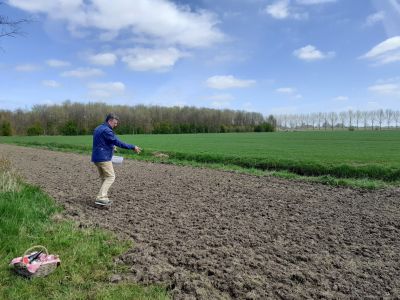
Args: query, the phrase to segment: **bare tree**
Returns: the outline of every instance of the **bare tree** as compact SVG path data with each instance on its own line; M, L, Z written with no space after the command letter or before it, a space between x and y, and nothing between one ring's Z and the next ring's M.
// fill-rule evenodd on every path
M352 127L352 123L354 116L354 112L351 110L348 111L349 129L350 128Z
M276 118L280 121L280 126L282 130L286 130L287 128L288 119L291 117L285 114L284 115L280 115Z
M347 113L343 111L344 112L340 112L339 115L340 121L342 125L342 130L345 126L345 125L347 118Z
M30 22L30 20L26 19L12 20L7 17L8 16L0 15L0 38L5 37L15 37L15 36L23 34L21 30L21 26L25 23ZM0 1L0 5L3 5L2 1L1 3Z
M374 128L374 123L377 119L377 115L376 111L370 111L368 114L371 121L371 127L373 131Z
M363 115L361 111L357 110L355 114L356 124L357 129L359 129L359 121L361 120L362 116Z
M329 125L328 122L328 114L327 113L323 113L324 123L324 127L326 131L328 126Z
M369 113L365 111L364 112L363 110L362 115L364 126L364 130L368 129L367 128L369 116Z
M330 112L328 116L329 116L329 118L331 126L331 130L333 131L335 123L337 122L338 117L336 113L337 112Z
M323 113L319 112L321 113L318 113L318 130L322 129L321 128L321 122L323 119Z
M306 129L309 129L310 125L310 114L304 114L304 118L303 119L305 123Z
M387 123L387 127L389 130L390 126L390 125L394 116L394 111L390 109L386 109L385 112L386 119Z
M393 115L394 121L395 119L396 129L398 128L398 124L400 119L400 111L395 111Z
M315 124L318 118L318 114L316 113L312 113L311 115L310 113L310 118L312 126L312 129L315 130Z
M377 111L377 119L379 124L379 128L381 131L382 127L382 124L384 120L384 116L385 116L383 109L381 109Z

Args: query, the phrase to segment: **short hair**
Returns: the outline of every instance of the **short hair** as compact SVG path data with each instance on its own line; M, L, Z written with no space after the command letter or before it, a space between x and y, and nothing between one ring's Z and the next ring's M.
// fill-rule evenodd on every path
M107 122L112 119L117 119L115 120L119 121L119 117L114 113L109 113L106 117L105 123L106 122Z

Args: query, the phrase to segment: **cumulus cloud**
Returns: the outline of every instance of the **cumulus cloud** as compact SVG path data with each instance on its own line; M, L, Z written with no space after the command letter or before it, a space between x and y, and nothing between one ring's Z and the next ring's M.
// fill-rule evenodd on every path
M279 1L267 6L265 9L265 12L277 19L284 19L288 17L289 15L289 1L287 0L281 0L283 1Z
M377 12L368 16L365 23L366 26L372 26L377 23L383 21L385 18L385 13L384 11L380 11L378 12Z
M60 83L56 82L58 81L52 80L44 80L43 79L42 84L47 87L56 88L61 86Z
M93 77L104 75L104 73L102 70L94 68L76 68L78 69L67 71L62 73L61 76L66 77L84 78Z
M333 57L335 56L335 52L332 51L325 53L322 52L312 45L308 45L306 46L298 49L293 52L293 54L297 57L302 60L309 61L321 60Z
M104 100L112 98L115 96L119 96L123 94L125 90L125 85L121 82L94 82L89 84L88 83L89 95L91 97L97 99Z
M243 88L246 88L251 86L255 84L257 82L254 80L246 80L238 79L231 75L223 75L221 76L213 76L207 79L206 81L206 85L211 88L218 89Z
M296 89L295 88L287 87L283 87L276 89L276 93L277 92L281 94L284 94L295 98L298 99L302 98L302 95L298 93Z
M400 34L400 1L396 0L388 0L386 1L378 0L371 1L377 12L384 11L384 18L381 20L379 20L386 34L386 37L392 37ZM378 14L377 18L380 19Z
M384 84L378 84L368 87L368 90L382 95L393 95L400 96L400 83L388 83Z
M344 96L338 96L332 99L335 101L347 101L349 98L350 97Z
M98 54L90 55L89 54L88 59L91 64L105 66L110 66L114 65L117 59L117 57L115 54L111 53L100 53Z
M282 87L284 88L279 88L275 90L279 93L287 94L291 94L295 93L296 90L294 88L286 87Z
M46 61L46 64L51 67L58 68L63 67L67 67L71 65L70 62L61 60L54 59L50 59Z
M112 91L117 92L123 92L125 89L125 85L121 82L95 82L88 84L88 86L91 89L100 89Z
M369 91L379 95L382 96L387 96L394 97L392 96L399 97L400 95L400 77L392 77L394 78L390 78L377 80L375 84L368 87Z
M400 36L395 36L390 38L389 38L375 46L372 49L362 56L360 58L374 61L379 64L385 64L400 61Z
M144 36L168 44L177 44L187 47L207 47L224 40L226 36L216 27L219 21L215 15L205 10L193 11L187 6L179 5L167 0L116 0L112 1L100 0L35 0L9 0L8 4L29 12L45 14L50 19L64 21L72 34L88 29L97 29L101 31L101 39L113 39L123 30L135 36Z
M306 19L308 18L308 14L299 12L293 7L290 5L290 1L288 0L280 0L265 7L264 12L276 19L284 19L291 18L300 20L302 19Z
M15 68L16 71L21 72L33 72L39 70L39 66L32 64L20 64L22 65L17 65Z
M181 58L187 55L183 52L175 48L172 47L164 49L138 48L120 50L119 53L121 56L121 60L128 65L131 70L140 71L167 71L174 66L177 61Z

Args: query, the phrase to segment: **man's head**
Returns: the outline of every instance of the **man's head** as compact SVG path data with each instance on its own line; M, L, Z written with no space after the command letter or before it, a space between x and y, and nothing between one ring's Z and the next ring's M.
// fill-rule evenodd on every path
M105 122L109 124L112 128L114 128L118 125L119 119L119 118L116 114L112 113L109 113L106 117L106 118Z

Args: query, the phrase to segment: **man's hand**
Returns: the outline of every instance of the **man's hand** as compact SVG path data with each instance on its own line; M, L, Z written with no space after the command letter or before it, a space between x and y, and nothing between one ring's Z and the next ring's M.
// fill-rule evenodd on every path
M133 152L134 150L137 154L141 154L140 153L142 149L140 147L136 146L133 148Z

